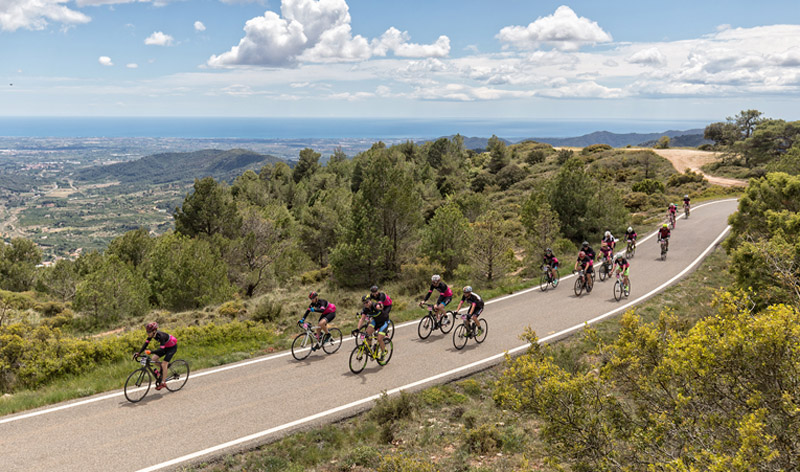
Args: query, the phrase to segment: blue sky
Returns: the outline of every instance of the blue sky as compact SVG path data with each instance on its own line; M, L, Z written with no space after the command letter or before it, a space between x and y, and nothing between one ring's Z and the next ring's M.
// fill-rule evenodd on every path
M800 9L795 1L674 1L665 3L635 1L449 0L272 0L268 1L170 0L0 0L0 116L195 116L453 118L718 121L752 107L773 118L800 119Z

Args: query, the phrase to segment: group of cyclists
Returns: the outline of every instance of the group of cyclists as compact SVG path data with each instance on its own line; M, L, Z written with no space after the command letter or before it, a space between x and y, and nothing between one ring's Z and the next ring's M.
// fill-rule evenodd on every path
M630 288L629 272L630 264L623 253L614 255L617 240L610 231L605 231L600 243L600 258L587 241L583 241L573 271L579 271L584 278L587 294L593 290L594 263L596 259L610 267L609 273L615 272L623 278L623 289L627 296ZM388 294L380 291L378 285L373 285L367 295L362 296L362 309L358 312L359 320L357 328L351 332L355 337L364 327L368 337L376 335L381 357L386 351L384 340L390 323L389 317L393 304ZM141 349L133 354L134 360L139 357L154 338L160 346L152 352L152 361L162 367L155 369L157 390L164 388L163 373L167 371L169 363L177 351L177 338L159 330L159 323L151 322L146 325L147 338ZM330 338L329 326L336 316L336 305L321 298L316 291L311 291L308 296L310 304L297 325L303 327L306 319L311 313L319 313L316 335L319 342L310 348L313 352ZM422 308L436 290L438 297L432 306L437 327L442 323L450 323L449 319L443 316L454 295L452 288L445 284L438 274L432 276L429 290L418 304ZM483 312L484 302L481 296L474 292L471 286L467 285L462 288L463 295L455 311L457 314L466 303L469 307L466 319L480 336L480 328L477 317ZM551 278L555 278L559 267L559 261L550 247L544 251L543 260ZM667 249L671 233L669 224L664 222L658 231L658 242L665 241ZM637 234L630 225L622 238L635 250ZM668 222L675 226L677 206L670 202L667 214ZM690 197L686 194L683 200L687 218L690 210Z

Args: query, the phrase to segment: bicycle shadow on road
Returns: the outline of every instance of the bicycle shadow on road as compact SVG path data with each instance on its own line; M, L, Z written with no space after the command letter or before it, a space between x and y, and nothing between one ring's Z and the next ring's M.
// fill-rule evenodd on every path
M152 402L157 401L164 397L164 393L160 391L152 391L153 389L151 387L151 391L147 393L147 396L138 402L134 403L129 401L123 397L123 401L119 402L119 406L123 408L132 408L141 406ZM171 392L167 391L166 393L178 393L176 392Z

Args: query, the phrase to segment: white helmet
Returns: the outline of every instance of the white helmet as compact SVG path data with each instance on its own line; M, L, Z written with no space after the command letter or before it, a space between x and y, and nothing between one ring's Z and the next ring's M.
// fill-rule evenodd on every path
M690 197L688 196L690 195L686 194L685 193L684 198L688 199Z
M611 235L610 231L606 231L605 233L605 237L610 237Z
M627 229L627 232L633 232L633 228L629 226Z
M472 287L468 285L464 287L463 286L463 291L466 295L466 293L471 293L472 291Z
M439 281L441 277L437 274L438 275L433 275L431 279L432 282L435 283Z

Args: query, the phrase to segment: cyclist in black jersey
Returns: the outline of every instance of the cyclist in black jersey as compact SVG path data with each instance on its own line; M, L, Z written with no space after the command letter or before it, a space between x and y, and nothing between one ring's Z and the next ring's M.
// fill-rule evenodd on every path
M465 302L470 304L470 307L467 313L470 320L471 318L473 325L473 329L480 329L478 322L478 317L482 312L484 308L484 301L478 294L473 291L471 286L465 286L463 289L463 295L456 309L457 314ZM481 334L479 331L477 335Z
M374 301L380 302L383 307L383 313L388 316L392 308L393 303L391 298L385 293L379 291L379 287L377 285L373 285L370 290L369 298Z
M378 342L381 349L381 357L386 351L384 340L388 327L389 318L388 314L383 314L383 305L379 302L371 300L368 295L364 295L362 298L363 309L358 313L362 316L359 321L357 329L352 332L355 337L362 326L367 325L366 334L370 336L377 331Z
M163 373L167 372L169 362L177 351L177 341L175 337L166 333L159 331L157 322L151 322L146 325L147 338L141 349L133 354L133 358L136 359L144 352L151 340L154 339L160 344L159 348L151 351L153 364L158 362L161 357L161 370L155 368L156 378L156 390L160 390L166 386L163 380Z
M435 290L440 294L434 306L436 313L436 323L439 324L445 312L445 307L452 301L453 293L451 288L444 283L439 275L433 275L431 279L431 285L429 290L422 301L419 302L419 306L423 307L425 302L429 299L433 291Z

